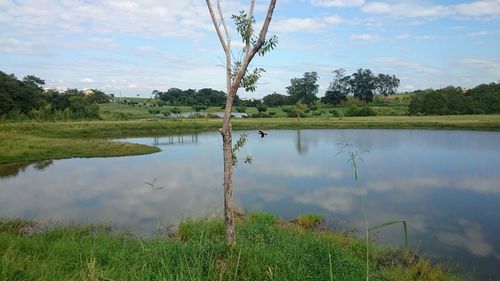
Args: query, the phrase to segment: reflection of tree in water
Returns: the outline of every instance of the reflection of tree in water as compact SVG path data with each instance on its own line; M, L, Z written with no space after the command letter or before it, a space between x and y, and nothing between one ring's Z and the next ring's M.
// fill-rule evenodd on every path
M304 144L302 143L301 134L301 130L297 130L297 138L296 147L297 151L299 154L303 154L307 153L308 149L308 147Z
M53 160L43 160L33 163L19 163L0 165L0 178L14 177L18 175L20 172L24 172L29 166L31 166L37 170L43 170L49 166L53 164Z
M37 170L43 171L41 170L43 170L49 166L53 164L53 160L42 160L44 161L40 161L33 163L33 167Z
M16 176L20 173L19 172L23 171L31 164L27 163L29 164L24 163L22 164L15 163L17 164L12 164L0 165L0 178L3 178L12 176Z
M175 135L167 136L162 139L159 138L161 137L154 137L153 140L153 145L158 146L174 145L181 144L193 144L198 143L198 133L196 133L191 135L191 139L189 141L189 136L185 135Z

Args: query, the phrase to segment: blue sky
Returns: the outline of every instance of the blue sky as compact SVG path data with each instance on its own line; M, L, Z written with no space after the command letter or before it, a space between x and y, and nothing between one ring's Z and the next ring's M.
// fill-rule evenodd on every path
M97 88L116 95L150 97L153 89L164 91L171 87L200 89L206 87L224 90L224 55L215 33L205 2L201 0L152 0L132 1L110 0L0 0L0 70L21 77L32 74L45 79L47 88ZM400 91L442 87L450 85L466 87L500 81L500 0L467 1L463 0L436 0L414 1L384 0L379 1L357 0L278 0L269 32L278 36L279 44L271 54L254 59L253 66L266 69L255 93L239 91L242 98L260 98L273 92L285 94L291 78L302 76L304 72L315 71L319 73L320 97L333 77L332 71L343 67L349 75L359 68L368 68L377 73L394 74L401 79ZM226 17L248 7L248 1L222 0L222 6ZM261 22L267 7L267 1L256 0L256 24ZM237 57L239 50L233 47L233 52ZM237 35L233 34L233 42L238 41Z

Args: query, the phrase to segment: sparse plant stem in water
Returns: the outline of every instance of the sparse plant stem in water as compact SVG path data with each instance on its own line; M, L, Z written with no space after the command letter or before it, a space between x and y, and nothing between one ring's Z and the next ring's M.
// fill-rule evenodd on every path
M345 142L342 148L338 154L346 152L348 155L348 161L351 165L356 184L356 188L359 194L361 201L362 210L364 225L365 234L366 250L366 280L369 281L369 234L368 221L367 217L365 199L359 184L358 169L358 163L357 165L359 151L353 149L353 145L349 142Z
M369 231L374 231L391 225L401 223L403 227L404 237L404 250L407 251L408 251L408 241L407 222L404 220L393 220L395 221L391 221L374 226L370 228L369 227Z
M342 146L341 150L336 154L347 153L348 157L348 161L351 165L355 181L356 187L360 197L363 217L364 223L365 234L366 250L366 280L369 281L369 235L370 231L374 231L394 224L400 223L403 225L404 235L404 250L407 251L408 249L408 245L407 222L404 220L395 220L380 224L369 228L366 207L366 200L364 195L359 184L358 162L359 156L358 157L359 152L355 149L351 143L347 141L339 144Z

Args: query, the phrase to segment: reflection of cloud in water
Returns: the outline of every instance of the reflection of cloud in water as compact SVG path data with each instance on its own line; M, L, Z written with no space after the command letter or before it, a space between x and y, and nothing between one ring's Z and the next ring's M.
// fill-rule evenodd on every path
M293 196L294 201L303 204L316 205L334 213L348 213L352 211L355 205L354 200L356 196L359 196L359 192L358 192L352 187L332 187L318 190L314 190L310 193L300 194Z
M253 171L261 175L267 175L302 178L307 177L313 178L316 177L324 177L336 180L341 180L344 176L343 172L338 170L333 170L329 167L326 167L320 163L316 165L301 166L301 165L290 163L276 163L266 162L254 167L252 167Z
M500 194L500 178L495 179L475 178L466 178L454 183L457 187L461 189L468 190L480 193L491 194L496 194L494 193Z
M243 179L236 183L235 182L234 192L236 195L240 194L246 196L250 194L259 198L265 202L273 202L278 201L284 198L290 194L290 190L286 186L269 183L254 181L256 180Z
M494 247L487 242L480 225L469 221L465 219L461 219L457 222L461 228L456 230L455 232L450 232L442 231L437 234L438 239L442 242L450 246L454 247L463 248L474 255L479 256L494 256L498 259L500 255L494 251Z
M469 191L487 194L500 194L500 179L488 178L473 178L469 177L465 178L463 177L452 180L444 176L442 177L422 177L398 179L392 178L388 180L377 180L371 181L365 184L364 187L370 190L378 192L386 192L398 190L403 191L429 189L434 189L449 188L451 187Z
M263 140L253 130L240 156L251 154L254 160L251 166L241 164L235 169L234 186L235 204L247 209L274 211L285 217L306 212L318 212L358 226L362 224L359 196L349 163L344 156L334 157L339 149L338 142L348 137L360 151L369 149L371 153L363 155L364 161L360 163L360 184L367 197L367 205L370 226L397 218L409 221L410 243L437 257L466 255L464 243L475 239L475 254L467 254L467 263L473 262L474 257L487 254L490 259L499 252L498 244L487 244L498 235L500 180L498 172L500 133L379 130L301 130L299 143L308 147L307 154L296 153L297 131L273 131ZM77 159L56 161L42 172L30 167L17 177L9 177L0 179L0 216L51 218L62 221L111 222L120 228L131 227L138 233L153 233L160 223L177 223L181 218L204 216L214 211L221 211L223 200L221 142L219 133L199 134L199 140L196 144L184 146L163 146L160 153L132 157L97 159ZM401 227L395 226L381 231L380 237L397 243L401 242ZM156 191L145 183L155 180L155 185L165 188ZM458 218L465 218L475 223L463 222L458 225ZM144 138L136 141L149 144L153 140Z
M183 216L199 216L206 215L207 211L214 210L221 205L222 197L222 190L217 167L208 168L192 173L183 172L192 168L188 162L170 164L162 162L165 172L160 175L148 165L129 163L128 169L123 169L123 164L116 160L104 159L96 160L84 159L57 161L51 177L38 178L33 174L18 178L10 184L6 181L0 197L0 204L3 215L7 211L14 216L48 218L64 221L75 219L79 220L83 219L95 222L111 220L114 225L121 227L134 226L135 230L141 233L153 232L151 228L156 226L150 219L157 219L173 223L177 223ZM143 182L152 178L158 178L158 183L166 188L160 190L153 190ZM102 174L101 165L93 165L96 161L102 161L110 163L106 167L106 175ZM78 177L71 176L68 180L67 175L73 175L72 168L77 168ZM160 163L150 163L154 165Z

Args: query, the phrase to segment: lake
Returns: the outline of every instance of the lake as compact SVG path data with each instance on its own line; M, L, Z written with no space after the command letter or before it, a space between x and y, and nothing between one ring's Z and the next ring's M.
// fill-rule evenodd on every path
M490 132L403 130L275 130L262 139L256 131L248 131L248 142L238 154L240 160L234 174L234 203L247 211L265 210L287 219L306 213L322 213L335 229L351 229L363 232L363 223L360 194L365 197L368 221L371 226L397 219L407 220L410 245L428 257L459 266L485 280L489 277L499 280L500 272L500 132ZM72 159L40 162L28 165L0 165L0 216L31 218L64 222L110 223L118 230L128 229L141 235L154 235L182 220L222 214L222 142L218 131L196 134L150 138L134 138L119 140L159 146L163 151L149 155L111 158ZM394 225L378 231L374 236L378 242L397 247L403 243L402 225ZM348 153L355 152L358 177L356 182ZM252 157L252 164L243 163L248 154ZM236 142L242 132L234 132Z

